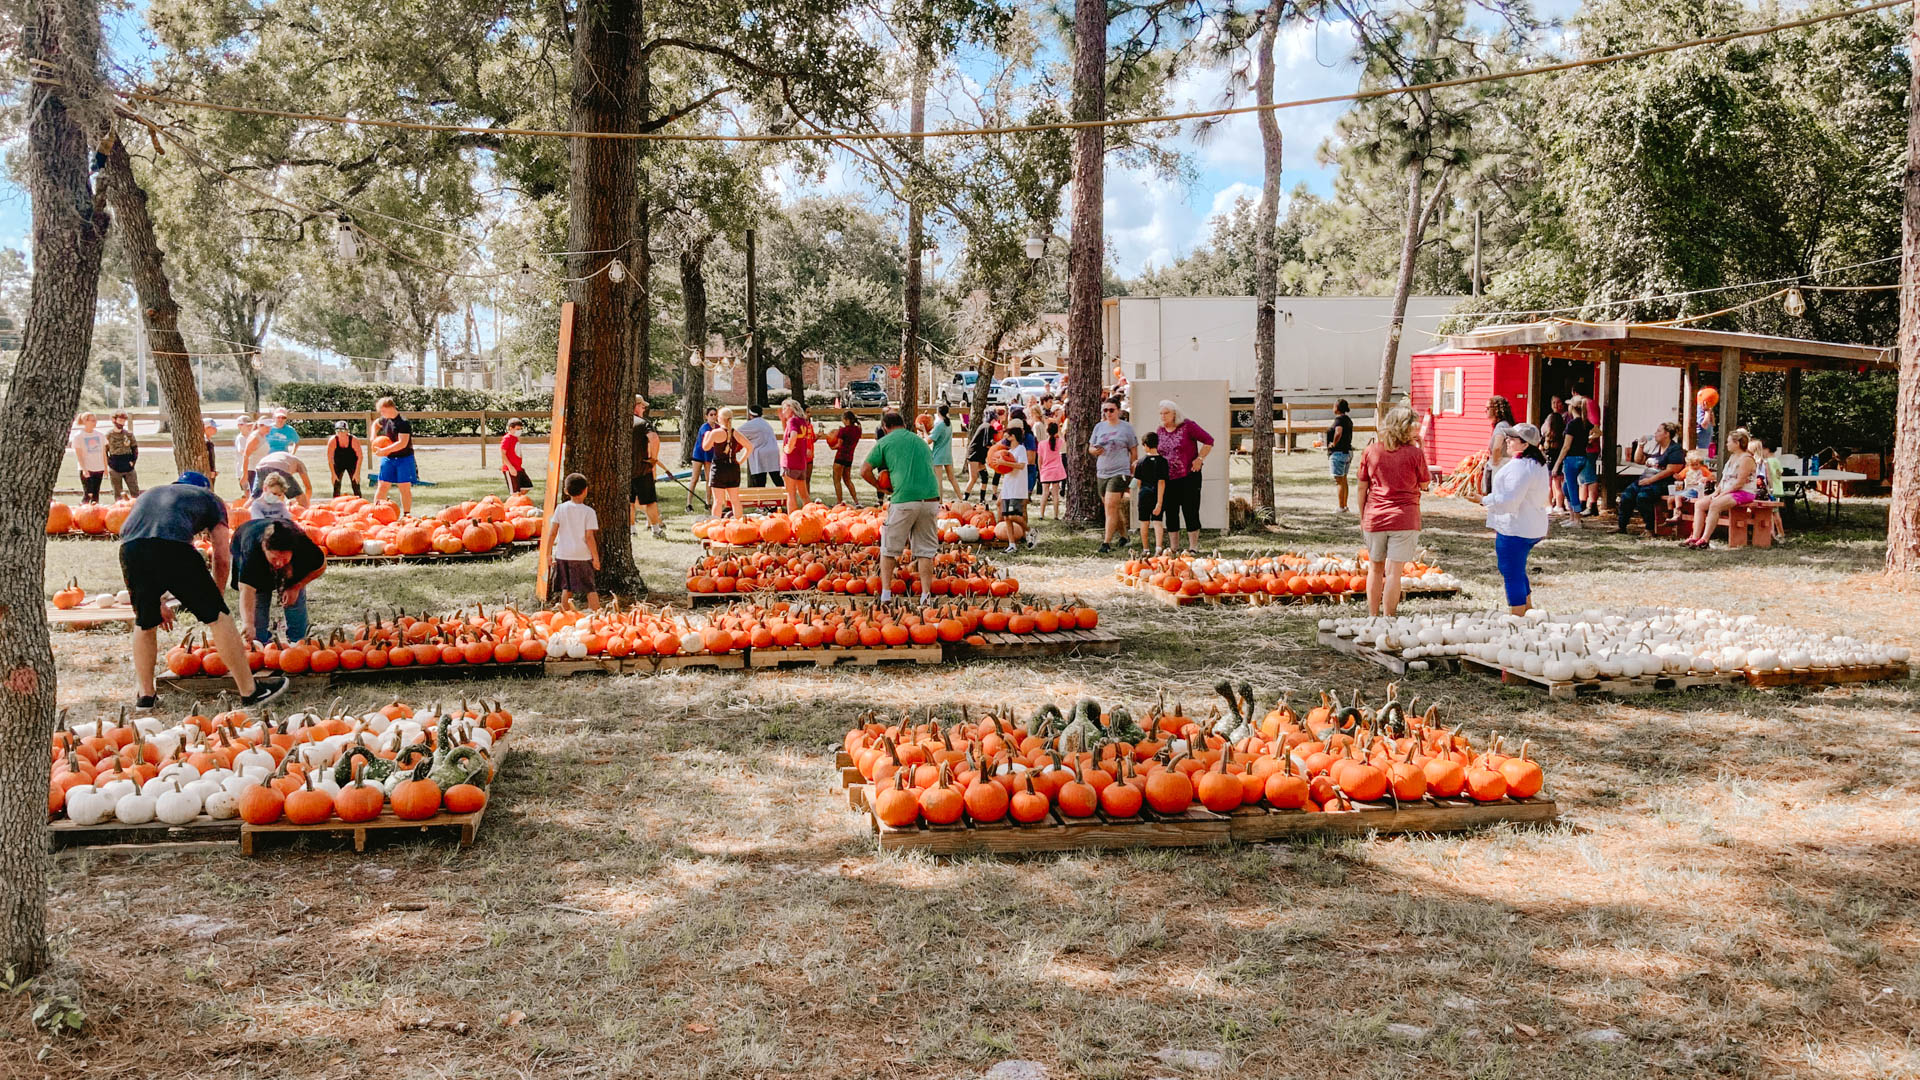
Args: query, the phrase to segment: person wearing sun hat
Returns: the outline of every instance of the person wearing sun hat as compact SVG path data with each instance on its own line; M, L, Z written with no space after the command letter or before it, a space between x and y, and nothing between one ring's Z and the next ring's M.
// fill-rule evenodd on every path
M1531 550L1548 534L1548 502L1552 482L1541 447L1542 435L1538 427L1528 422L1509 426L1504 435L1507 459L1493 475L1488 494L1466 493L1466 497L1480 503L1487 511L1487 525L1494 530L1496 559L1504 584L1508 604L1513 614L1525 614L1530 607L1531 585L1527 565Z

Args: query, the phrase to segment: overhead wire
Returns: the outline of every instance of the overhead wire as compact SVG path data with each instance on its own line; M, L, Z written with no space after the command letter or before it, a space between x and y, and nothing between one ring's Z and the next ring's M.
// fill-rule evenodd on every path
M162 105L311 122L417 131L514 137L673 142L852 142L1034 133L1061 130L1105 129L1202 120L1372 99L1475 85L1615 63L1777 33L1904 6L1913 0L1878 0L1872 3L1751 28L1605 55L1402 86L1389 86L1287 101L1145 116L914 131L872 131L793 133L653 132L600 132L433 123L315 113L239 105L132 90L111 91L123 99Z

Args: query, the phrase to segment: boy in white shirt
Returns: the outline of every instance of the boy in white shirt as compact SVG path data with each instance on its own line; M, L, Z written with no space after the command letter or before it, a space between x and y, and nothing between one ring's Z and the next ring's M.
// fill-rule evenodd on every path
M1027 547L1033 548L1037 545L1028 527L1026 503L1030 493L1029 478L1027 466L1029 457L1025 444L1025 424L1016 420L1009 422L1002 444L1012 456L1015 468L1000 478L999 496L1000 516L1010 524L1009 544L1005 550L1010 553L1017 551L1017 542L1011 534L1011 526L1017 524L1024 533Z
M594 576L601 566L598 544L599 524L596 511L584 502L589 485L583 474L573 473L565 479L563 489L568 499L555 510L549 526L554 532L553 555L549 593L558 591L560 603L584 593L592 610L599 610L600 604Z

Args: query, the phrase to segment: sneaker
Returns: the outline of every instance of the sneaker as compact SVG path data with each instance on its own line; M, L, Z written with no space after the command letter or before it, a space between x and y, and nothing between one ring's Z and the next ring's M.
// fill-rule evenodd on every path
M1018 548L1016 543L1010 542L1004 550L1008 554L1017 553Z
M270 675L260 675L255 678L256 687L253 692L240 698L241 705L248 707L259 705L276 697L287 690L290 683L286 676Z
M140 695L136 697L135 709L142 711L149 711L158 707L159 701L157 695Z
M666 539L667 533L665 526L661 525L652 527L652 534L654 538L663 540Z
M920 595L919 602L922 607L932 606L933 602L933 598L931 592L924 592Z
M1112 550L1111 544L1103 542L1098 549L1099 554L1110 554Z

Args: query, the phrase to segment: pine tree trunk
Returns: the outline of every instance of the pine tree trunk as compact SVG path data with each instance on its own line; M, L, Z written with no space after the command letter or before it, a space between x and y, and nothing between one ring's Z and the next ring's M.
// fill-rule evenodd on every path
M1275 510L1273 407L1275 371L1278 258L1275 236L1281 187L1283 141L1275 113L1269 110L1257 114L1263 149L1263 189L1257 215L1255 281L1256 296L1256 369L1252 415L1252 501L1256 510ZM1274 94L1274 53L1280 19L1280 3L1276 0L1263 13L1257 53L1256 100L1261 105L1272 105Z
M56 674L44 610L45 517L79 395L91 343L101 251L109 216L96 203L87 178L91 136L103 131L109 118L96 100L100 18L96 0L38 0L29 11L17 46L33 70L53 77L26 85L27 147L19 165L32 205L32 283L22 345L0 414L0 459L6 462L7 483L0 486L0 674L0 858L0 965L12 965L15 980L39 972L50 959L45 931L47 859L43 835L50 770L47 753L56 703Z
M921 166L924 156L924 139L908 140L907 227L907 259L904 295L904 315L902 361L902 412L910 421L917 411L919 391L923 281L922 258L925 238L920 186L924 181ZM911 131L924 131L926 102L931 59L928 46L922 42L917 53L911 90L910 113Z
M1376 394L1375 415L1376 425L1393 403L1394 383L1404 321L1404 314L1411 287L1423 229L1422 194L1425 176L1424 160L1416 158L1407 165L1407 198L1403 239L1386 341L1383 349Z
M1896 434L1892 467L1892 495L1889 512L1886 564L1889 572L1911 575L1920 574L1920 64L1914 64L1909 99L1908 160L1903 177L1903 236L1902 240L1899 343L1900 368L1896 412ZM1920 44L1920 3L1914 6L1914 22L1909 41L1910 51Z
M704 358L707 333L707 299L703 267L705 243L694 243L680 253L679 269L683 298L683 320L686 356ZM684 404L682 413L681 465L692 463L695 435L704 421L706 368L687 359L684 363Z
M148 196L135 179L126 147L116 136L107 155L106 166L100 172L101 194L112 206L129 263L164 404L177 468L209 473L213 467L206 454L200 398L185 340L178 329L179 309L173 298L161 251L147 206Z
M588 502L600 518L601 590L630 595L642 584L634 559L629 498L631 443L629 427L631 362L629 296L636 285L631 273L619 284L604 269L633 236L638 145L634 140L579 139L571 141L568 250L579 253L568 257L569 299L577 306L566 408L565 457L567 471L583 473L589 484ZM627 132L636 130L634 85L642 11L637 0L606 0L579 6L574 41L570 121L574 131Z
M1069 256L1068 359L1068 426L1074 438L1084 442L1099 419L1100 397L1104 387L1102 317L1104 158L1104 130L1099 128L1074 129L1074 171ZM1080 121L1105 119L1107 10L1104 0L1077 0L1074 7L1072 117ZM1067 454L1066 511L1068 520L1082 526L1098 525L1104 518L1104 509L1097 488L1095 460L1085 453Z

